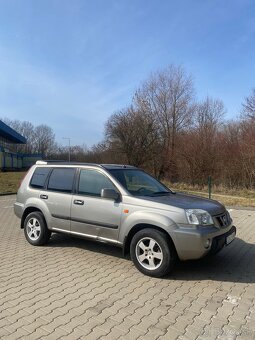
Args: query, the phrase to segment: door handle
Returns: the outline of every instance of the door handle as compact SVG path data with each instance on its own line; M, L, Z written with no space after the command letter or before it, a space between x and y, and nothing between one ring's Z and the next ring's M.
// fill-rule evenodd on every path
M42 194L40 196L41 199L48 199L48 195Z
M82 200L74 200L74 202L73 203L77 205L84 205L84 201Z

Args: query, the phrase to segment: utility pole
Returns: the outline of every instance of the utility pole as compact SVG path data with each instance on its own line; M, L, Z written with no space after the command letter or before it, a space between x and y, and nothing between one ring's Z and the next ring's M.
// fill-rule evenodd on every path
M68 137L61 137L64 139L68 140L69 144L68 160L70 163L71 159L71 143L69 142L72 140Z

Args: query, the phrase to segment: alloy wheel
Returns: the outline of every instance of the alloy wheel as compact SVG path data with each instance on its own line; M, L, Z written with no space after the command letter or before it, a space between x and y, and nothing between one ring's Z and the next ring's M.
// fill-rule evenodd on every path
M163 260L163 253L161 248L159 244L154 239L149 237L145 237L138 241L136 247L136 257L141 266L149 270L154 270L160 267L161 264Z
M34 218L29 219L26 226L26 229L28 237L33 241L37 241L40 236L41 232L41 227L39 222L38 219Z

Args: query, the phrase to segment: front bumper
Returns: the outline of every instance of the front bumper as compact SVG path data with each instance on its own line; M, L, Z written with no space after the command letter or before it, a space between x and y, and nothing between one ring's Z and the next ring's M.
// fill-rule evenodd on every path
M212 241L211 247L209 253L211 255L218 253L225 245L228 245L226 239L227 241L227 237L232 235L234 233L236 236L236 228L237 227L233 226L232 227L228 232L218 236L214 237Z
M190 260L202 258L208 254L214 254L221 250L226 244L226 238L234 232L236 234L236 228L231 224L224 228L220 229L214 226L193 228L177 228L172 236L176 249L178 255L180 260Z

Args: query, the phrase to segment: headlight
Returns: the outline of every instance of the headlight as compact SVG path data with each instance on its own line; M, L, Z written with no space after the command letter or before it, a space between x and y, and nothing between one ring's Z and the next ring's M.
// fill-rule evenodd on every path
M189 223L195 225L212 225L214 224L211 216L208 212L200 209L188 209L184 211L186 211L186 215Z

